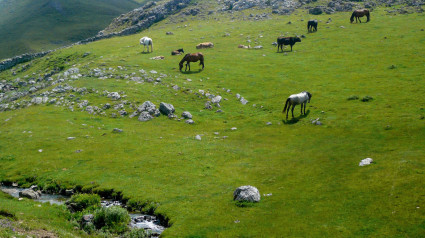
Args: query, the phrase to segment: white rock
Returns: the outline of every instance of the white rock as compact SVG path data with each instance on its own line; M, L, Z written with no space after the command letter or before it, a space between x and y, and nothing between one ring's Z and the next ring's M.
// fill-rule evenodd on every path
M200 135L196 135L195 138L197 140L201 140L201 136Z
M373 159L371 158L367 158L360 161L362 162L359 163L359 167L360 166L370 165L373 161Z

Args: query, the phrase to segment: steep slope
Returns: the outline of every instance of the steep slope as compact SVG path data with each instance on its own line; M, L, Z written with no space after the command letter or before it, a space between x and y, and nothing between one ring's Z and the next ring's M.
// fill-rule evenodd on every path
M0 97L0 181L18 182L23 187L36 182L41 188L59 191L70 188L97 192L121 192L130 207L168 216L172 225L162 235L166 237L419 237L425 232L423 224L425 188L424 135L425 102L421 100L425 83L423 13L400 15L392 8L377 8L372 13L372 20L365 24L349 24L350 12L314 16L307 14L308 9L298 9L291 15L272 14L272 9L262 7L233 13L221 5L202 14L179 13L138 34L108 39L60 50L49 55L0 73L1 92ZM307 115L300 116L298 106L293 120L283 120L283 103L288 96L305 90L314 95L307 107ZM192 63L190 72L178 72L178 64L183 56L170 56L170 51L183 47L186 53L202 51L205 56L205 69L201 72L197 63ZM231 197L236 187L249 184L258 187L262 201L254 204L236 204ZM280 36L305 35L292 51L278 52L272 43ZM174 104L175 114L149 117L158 113L141 105L148 100L158 107L162 102ZM138 41L144 35L151 36L155 45L153 53L143 53ZM318 32L308 34L305 21L313 17L319 20ZM194 46L203 41L212 41L215 48L198 50ZM375 162L367 167L359 167L359 161L370 156ZM186 111L192 113L194 124L189 124L180 116ZM238 48L239 44L263 47L247 49ZM159 55L166 56L163 60L150 59ZM311 123L318 118L322 126Z
M131 0L92 0L88 1L78 0L73 1L59 0L2 0L0 3L0 36L0 59L11 57L22 53L35 52L55 48L75 42L92 36L109 24L114 17L138 7L142 4Z

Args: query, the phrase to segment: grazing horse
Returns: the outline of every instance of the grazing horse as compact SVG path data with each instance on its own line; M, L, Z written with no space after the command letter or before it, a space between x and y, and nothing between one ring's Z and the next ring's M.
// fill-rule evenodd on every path
M171 55L182 55L180 54L185 52L184 51L181 47L181 49L175 50L171 52Z
M359 9L361 10L357 10L353 11L352 15L350 19L350 23L353 23L354 21L354 17L356 18L356 22L357 24L357 20L361 23L360 17L366 16L367 18L367 22L371 21L370 20L370 13L368 9Z
M308 32L312 32L317 31L318 21L316 20L309 20L308 23Z
M296 94L290 95L286 101L285 106L282 112L283 113L285 113L286 110L286 120L288 119L288 115L291 105L292 107L292 111L291 109L292 115L293 119L294 118L294 114L293 112L296 105L301 104L301 116L303 113L303 104L304 106L304 116L305 114L305 110L307 102L310 102L310 100L312 96L313 95L306 91L303 91L303 92Z
M179 70L181 71L183 67L183 64L186 60L186 63L187 61L185 70L186 72L188 65L189 67L189 72L190 70L190 62L195 62L200 61L200 65L202 65L202 69L204 69L204 57L202 53L198 52L199 53L190 53L186 54L180 62L179 65Z
M277 39L278 47L277 51L279 52L279 46L282 52L283 50L283 45L290 45L291 47L291 52L293 45L297 42L301 42L301 39L298 37L278 37Z
M151 38L144 36L146 37L142 37L140 40L140 44L143 45L144 45L144 49L143 52L145 52L145 48L147 48L147 52L149 52L149 44L151 47L151 52L153 52L153 42Z

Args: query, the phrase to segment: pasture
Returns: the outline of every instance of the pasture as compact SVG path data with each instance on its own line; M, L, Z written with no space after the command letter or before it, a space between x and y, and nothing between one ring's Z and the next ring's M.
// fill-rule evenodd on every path
M124 80L83 77L67 84L74 86L113 91L125 91L126 100L142 103L148 100L159 106L160 101L174 104L177 116L186 110L192 113L195 124L191 125L162 116L148 122L140 122L135 118L110 118L50 105L42 105L0 113L0 180L18 181L25 186L34 181L41 186L72 187L76 185L121 191L125 197L142 202L148 201L160 213L168 217L172 226L163 233L165 237L421 237L425 232L424 146L425 142L424 57L425 44L424 14L387 15L383 8L371 12L371 22L364 24L349 24L350 13L314 16L299 11L289 16L275 16L269 21L244 21L217 14L176 24L166 20L139 34L105 40L58 51L51 55L34 61L28 71L12 76L10 70L0 73L0 80L11 80L59 65L69 69L73 64L83 72L98 67L127 67L123 73L155 70L168 76L159 84L138 84ZM313 95L305 116L300 117L299 106L294 111L296 119L285 121L282 111L287 96L307 90ZM203 52L205 59L205 69L200 71L196 62L188 73L179 72L178 64L183 56L169 56L171 50L184 48L187 53ZM260 202L246 207L237 206L232 200L233 190L242 185L251 185L258 188L262 196ZM201 89L228 99L221 102L221 108L204 109L205 99L185 90L196 92ZM281 54L272 43L280 36L306 35L291 51L287 46ZM149 35L155 45L154 53L144 54L138 40ZM95 104L114 102L96 94L78 96ZM307 20L319 19L318 32L307 34ZM207 41L214 42L214 48L197 50L196 44ZM239 44L262 45L263 49L238 49ZM365 167L358 167L360 160L373 157L374 163ZM371 96L373 101L346 100L354 95L360 98ZM236 98L237 92L250 102L243 106ZM320 118L322 126L311 125L310 119ZM87 58L74 58L85 52L92 52ZM165 55L165 60L149 60L157 55ZM123 133L112 134L113 127L123 129ZM175 91L169 84L174 84L185 88ZM198 134L203 135L201 141L193 139ZM76 140L65 140L72 135ZM175 35L165 35L169 30ZM243 14L257 13L253 10Z

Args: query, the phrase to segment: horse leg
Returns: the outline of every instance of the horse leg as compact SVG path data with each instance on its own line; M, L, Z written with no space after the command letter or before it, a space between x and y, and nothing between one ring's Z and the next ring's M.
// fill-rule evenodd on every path
M303 113L303 102L301 105L301 116Z
M359 21L361 24L361 18L359 16Z
M291 111L292 113L292 118L294 118L294 114L293 111L294 113L295 103L292 107Z
M291 105L290 103L289 105L286 112L287 112L286 115L286 120L288 120L288 116Z
M304 115L307 113L305 111L307 102L305 102L304 105Z
M291 46L291 51L292 53L292 49L293 45L289 45Z

